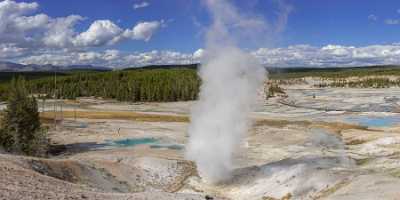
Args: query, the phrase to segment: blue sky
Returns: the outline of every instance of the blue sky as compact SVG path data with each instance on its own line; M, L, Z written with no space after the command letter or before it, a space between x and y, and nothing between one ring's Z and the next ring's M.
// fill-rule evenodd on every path
M373 0L338 0L332 1L310 0L291 0L286 3L293 6L293 10L290 14L286 30L282 35L280 44L274 46L285 46L299 44L309 44L315 46L320 46L330 44L362 46L376 44L387 44L400 42L400 24L389 25L384 22L388 19L400 20L400 1L394 0L377 1ZM199 34L200 29L196 23L206 26L210 23L206 9L200 0L149 0L146 8L134 9L133 5L142 3L144 1L130 0L53 0L34 0L24 2L37 2L41 5L39 11L54 17L61 17L73 14L78 14L88 19L78 24L77 29L83 31L89 26L92 21L100 19L109 19L117 23L122 27L130 27L139 21L166 20L169 27L161 30L149 43L137 42L130 42L121 44L121 48L125 50L147 51L155 49L174 50L186 52L191 52L202 47L203 39ZM268 0L261 0L257 1L235 1L236 5L242 6L247 10L252 9L268 19L277 11L277 5ZM377 16L377 21L367 18L371 15Z
M129 41L119 44L118 47L126 51L150 51L155 49L160 50L174 50L186 52L192 52L201 47L203 42L197 33L199 29L195 24L194 20L198 20L202 23L207 23L207 12L200 1L186 0L157 0L149 1L127 0L35 0L18 2L38 2L40 5L40 11L54 17L61 17L73 14L77 14L88 18L77 25L77 30L83 31L88 28L94 20L108 19L116 23L121 27L130 28L138 22L143 21L152 21L165 20L168 27L159 30L158 34L153 37L151 41L145 43L140 41ZM134 5L140 4L147 1L149 5L143 8L134 9Z
M0 60L6 60L25 63L48 64L82 64L109 65L113 67L123 67L137 65L172 63L187 63L200 58L204 42L205 32L212 20L202 0L15 0L0 0L0 16L3 22L3 29L0 23ZM348 66L364 64L399 64L396 58L400 52L400 1L390 0L381 1L371 0L337 0L333 1L315 0L250 0L246 1L232 0L231 3L242 13L256 15L274 26L285 8L289 10L283 29L278 34L264 33L270 40L261 42L247 50L254 54L266 65L297 66L323 66L344 65ZM295 55L296 59L289 60L285 57ZM53 22L58 19L62 22L57 26ZM68 32L68 35L59 36L61 32ZM69 61L74 57L83 58L73 61ZM25 27L21 27L20 22L24 20ZM17 13L15 17L11 17L13 12ZM19 8L18 13L12 8ZM143 22L145 26L137 26ZM134 31L135 27L142 31ZM70 21L65 19L72 16ZM27 17L32 20L28 22ZM34 24L28 27L29 23Z
M390 19L396 20L400 19L400 14L398 10L400 7L400 1L392 0L377 1L375 0L336 0L332 1L310 0L291 1L295 9L291 15L287 27L286 40L286 44L298 44L323 45L330 44L349 45L362 46L376 44L383 44L394 43L399 41L400 28L399 24L389 25L384 22Z

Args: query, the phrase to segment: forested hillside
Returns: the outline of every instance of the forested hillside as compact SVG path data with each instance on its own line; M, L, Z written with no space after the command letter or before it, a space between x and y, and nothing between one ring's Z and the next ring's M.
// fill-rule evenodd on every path
M270 78L275 80L279 79L283 80L284 79L296 78L311 77L320 77L326 79L341 79L351 77L360 77L373 76L371 75L378 76L393 75L400 76L400 66L394 65L386 65L382 66L372 66L350 67L324 68L268 68L268 72L270 73Z
M77 97L93 96L107 98L117 99L121 101L178 101L193 100L197 98L200 82L195 70L185 69L154 69L152 70L141 70L123 71L101 72L94 73L86 72L77 72L67 76L57 77L56 81L53 77L49 77L30 81L28 87L31 93L40 94L45 94L49 97L56 95L57 98L62 98L73 99Z
M58 98L73 99L79 97L93 96L119 100L136 102L140 101L145 102L157 101L161 102L170 101L183 101L196 99L199 91L200 81L196 71L198 66L196 63L192 65L177 65L155 66L148 66L141 68L130 68L122 70L105 72L99 71L83 70L76 70L57 72L57 77L55 82L54 72L6 72L0 73L0 100L5 100L7 96L7 90L10 80L14 77L23 76L27 80L27 86L31 93L45 95L49 98L53 98L54 94ZM400 66L372 66L370 67L336 68L272 68L268 69L270 79L281 82L300 79L307 77L319 77L325 80L330 80L332 82L316 85L320 87L380 87L400 86L400 79L391 80L386 77L367 77L372 76L400 76ZM348 79L350 77L360 77L359 80Z

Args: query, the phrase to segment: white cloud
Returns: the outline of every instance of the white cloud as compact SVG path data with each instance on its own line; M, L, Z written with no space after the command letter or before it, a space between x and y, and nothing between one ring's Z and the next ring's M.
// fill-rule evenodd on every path
M22 15L31 13L32 12L38 8L38 4L36 3L17 3L13 1L7 0L0 2L0 20L1 18L0 22L0 33L5 32L9 25L11 24L12 20Z
M138 9L148 7L150 4L148 2L144 1L145 2L138 3L133 5L133 7L135 10Z
M400 19L396 19L390 18L388 20L387 18L384 22L385 24L390 25L396 25L400 24ZM400 14L400 9L398 9L396 10L397 14Z
M376 45L361 47L334 45L328 45L321 47L316 47L308 45L296 45L283 48L261 48L250 52L265 66L276 67L342 67L389 64L400 64L400 44L394 44L390 45ZM202 48L192 53L183 53L175 51L160 51L138 52L128 53L130 52L121 52L118 50L107 50L99 52L90 51L84 52L49 51L39 55L27 56L18 59L19 62L41 64L59 64L63 65L82 64L90 64L94 65L118 68L143 66L157 64L183 64L196 63L201 61L206 53ZM10 50L10 52L19 50Z
M344 46L336 45L328 45L320 48L307 45L300 45L290 46L286 48L279 48L273 49L261 48L251 53L254 55L264 64L268 66L283 67L306 67L310 66L317 67L332 67L337 66L341 67L352 66L377 65L386 64L400 64L400 45L396 44L391 45L375 45L363 47Z
M37 14L39 15L29 16L22 16L15 18L14 19L14 24L11 24L18 30L23 31L27 31L41 28L49 23L49 18L47 15L43 14Z
M99 51L90 47L106 46L126 40L136 40L149 41L159 29L166 25L163 20L159 21L140 22L129 29L122 28L110 20L95 20L84 32L76 32L75 25L86 18L76 15L54 18L42 13L36 14L39 4L35 3L19 3L9 0L0 1L0 59L26 63L67 65L76 64L88 64L115 67L130 67L154 64L184 64L198 62L203 58L206 52L200 49L192 53L185 53L173 51L127 52L122 52L114 49ZM319 47L307 45L296 45L283 48L261 48L250 52L264 64L268 66L286 67L309 66L319 67L372 65L385 64L400 64L400 43L390 45L376 45L361 47L330 45ZM236 28L253 27L261 27L256 31L265 31L268 24L262 24L257 20L253 21L240 19L237 15L231 25ZM400 20L389 19L384 22L390 24L400 24ZM283 16L282 21L287 20Z
M0 42L2 43L11 42L26 43L30 42L35 39L33 33L38 32L42 26L46 25L48 18L46 15L42 14L31 16L24 16L25 14L29 14L35 11L38 7L38 3L17 3L13 1L6 0L0 2ZM32 33L29 35L26 33Z
M98 20L94 22L93 22L87 31L81 33L75 38L74 42L75 46L102 46L102 45L115 43L115 38L117 37L122 33L122 29L115 24L109 20Z
M84 19L84 18L78 15L71 15L64 18L59 18L53 19L52 18L48 25L49 26L53 28L48 29L44 35L43 40L43 42L45 46L54 47L67 47L73 44L73 38L76 33L75 33L74 29L73 29L76 23Z
M387 19L383 22L385 22L385 24L392 25L396 25L400 24L400 20L398 19Z
M115 50L114 49L110 50L107 50L104 52L103 59L107 61L112 61L120 58L121 54L119 50Z
M163 20L159 21L141 22L131 29L124 29L107 19L94 21L86 31L80 33L75 30L75 25L86 18L78 15L71 15L64 17L53 18L43 13L35 14L39 7L39 3L29 3L17 2L10 0L0 1L0 43L3 44L2 48L6 45L24 49L31 49L32 51L58 49L66 48L71 50L89 47L95 47L114 44L127 39L149 41L157 30L162 26Z
M109 45L117 43L127 39L136 40L142 40L148 42L156 32L163 24L163 20L160 21L140 22L131 29L124 30L109 20L97 20L90 26L88 30L77 35L73 42L74 46L84 46L98 46Z
M117 50L104 50L106 51L98 52L91 51L83 52L64 52L66 51L49 52L38 55L24 57L18 60L18 62L26 64L45 64L64 65L87 64L116 68L133 67L156 64L188 64L194 62L198 62L198 60L193 58L193 54L189 53L183 53L172 51L154 51L146 52L124 53Z
M378 17L376 15L372 14L368 16L368 20L373 21L377 21L378 19Z
M204 58L205 54L205 50L201 48L197 50L193 53L193 59L196 60L202 60Z
M15 46L16 45L8 44L0 44L0 59L4 59L10 57L19 57L27 54L28 53L28 49L24 48L20 48Z
M123 35L124 37L129 38L135 40L140 40L149 41L155 32L162 26L163 22L164 21L152 21L150 22L141 22L139 23L134 27L130 30L129 29L124 31Z

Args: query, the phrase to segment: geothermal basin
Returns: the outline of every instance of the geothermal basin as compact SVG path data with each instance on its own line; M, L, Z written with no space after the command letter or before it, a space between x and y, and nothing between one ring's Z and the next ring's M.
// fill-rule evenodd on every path
M189 112L194 102L155 103L133 104L113 101L90 99L93 103L79 109L77 119L65 117L63 122L57 125L57 129L51 128L49 133L54 145L67 146L66 150L47 159L40 159L0 156L0 162L8 166L13 166L19 163L27 173L32 175L42 174L42 182L58 180L87 188L85 189L71 188L67 194L80 194L88 188L93 191L126 195L160 195L159 199L204 199L206 195L215 199L385 199L395 199L400 196L398 188L400 184L400 125L397 111L389 112L376 106L371 110L358 109L368 103L388 107L385 97L400 96L400 91L393 89L355 89L333 88L320 90L304 85L300 85L301 89L291 86L284 89L289 97L276 97L268 99L257 107L256 111L251 113L252 126L240 146L240 153L235 155L232 178L227 182L217 185L206 184L197 173L194 163L185 159L184 148L188 140ZM90 117L87 113L95 114L101 112L135 113L136 118L121 119ZM60 181L49 186L63 194ZM157 115L157 120L147 120L149 115ZM8 172L18 176L22 169L16 168L15 172ZM73 108L66 106L64 112L72 112ZM394 107L400 102L390 102L390 106ZM78 148L87 145L94 148ZM314 92L317 98L310 96ZM79 112L86 113L81 117ZM44 193L49 188L43 188ZM89 196L94 193L84 193ZM51 108L51 101L47 106ZM328 107L333 109L319 109Z

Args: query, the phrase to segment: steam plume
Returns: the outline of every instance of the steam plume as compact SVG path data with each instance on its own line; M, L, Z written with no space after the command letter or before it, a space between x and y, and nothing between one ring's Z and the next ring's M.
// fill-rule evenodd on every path
M200 175L206 181L212 183L217 183L229 179L232 168L233 157L239 148L241 140L245 135L249 127L249 121L248 116L254 106L257 94L257 90L262 86L266 73L263 67L258 63L256 59L249 54L241 50L237 46L238 37L243 37L246 39L250 39L253 33L262 31L265 25L263 21L257 18L240 15L235 7L226 0L207 0L206 4L213 18L213 23L209 29L207 34L206 53L204 60L199 72L202 82L201 90L197 104L193 107L191 115L191 123L189 129L189 140L186 154L187 158L195 161Z

